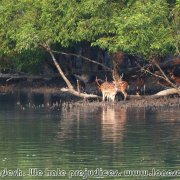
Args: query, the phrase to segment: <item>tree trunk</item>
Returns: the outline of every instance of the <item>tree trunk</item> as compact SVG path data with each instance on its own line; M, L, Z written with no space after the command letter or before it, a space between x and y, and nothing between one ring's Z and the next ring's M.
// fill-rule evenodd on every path
M47 44L43 44L42 46L49 52L56 67L59 73L63 79L66 83L68 87L69 88L62 88L61 91L64 92L70 93L78 97L87 98L100 98L99 96L91 94L81 93L75 90L72 85L71 83L66 77L57 61L54 55L52 50L51 49Z
M47 44L43 45L42 45L50 54L55 65L59 73L63 79L66 83L69 89L74 89L71 83L66 77L62 70L55 57L52 50L51 49Z

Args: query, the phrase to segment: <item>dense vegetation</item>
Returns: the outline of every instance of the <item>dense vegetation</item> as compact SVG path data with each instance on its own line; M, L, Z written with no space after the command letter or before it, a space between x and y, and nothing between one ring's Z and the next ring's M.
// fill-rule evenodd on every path
M71 47L80 42L87 42L94 46L98 46L111 52L116 52L120 50L127 53L150 59L155 56L164 56L168 54L175 55L180 55L180 0L94 0L10 0L0 0L0 58L2 67L7 67L18 68L19 70L26 69L33 69L43 57L44 52L41 50L46 50L45 45L53 49L54 45L61 47Z

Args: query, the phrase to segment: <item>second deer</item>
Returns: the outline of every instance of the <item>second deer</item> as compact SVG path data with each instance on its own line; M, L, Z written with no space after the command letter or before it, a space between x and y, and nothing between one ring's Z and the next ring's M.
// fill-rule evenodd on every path
M120 76L116 73L113 71L113 80L114 80L113 82L115 85L116 90L117 88L117 92L121 92L124 96L124 102L126 100L127 96L127 92L126 91L128 87L128 83L127 82L122 80L123 76L123 74Z
M103 100L104 101L106 100L104 99L110 100L114 102L115 101L115 97L118 92L122 92L124 96L124 100L126 100L127 96L127 94L126 90L128 86L128 83L127 82L122 80L123 74L122 76L118 76L113 70L113 82L107 82L107 81L103 83L100 85L97 78L96 77L96 81L101 92L102 92Z

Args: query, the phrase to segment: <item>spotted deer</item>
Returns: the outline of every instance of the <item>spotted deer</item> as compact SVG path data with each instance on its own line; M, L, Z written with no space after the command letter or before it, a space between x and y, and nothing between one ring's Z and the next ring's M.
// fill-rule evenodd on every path
M102 98L104 102L107 98L107 100L112 100L114 102L116 94L117 94L117 91L114 84L110 82L105 82L100 85L98 80L96 77L96 82L102 94Z
M113 81L114 79L113 83L114 83L117 90L117 92L121 92L124 96L124 102L126 100L127 96L127 92L126 91L128 87L128 83L127 82L122 80L123 76L123 73L120 77L117 73L114 72L116 71L113 71Z
M110 100L114 102L116 94L119 92L122 92L124 96L124 100L126 100L127 95L126 90L128 86L128 83L126 81L122 81L122 77L124 76L118 76L116 73L116 76L113 70L113 82L108 82L106 81L100 85L96 76L96 82L99 88L102 93L103 98L102 98L104 102L107 98L107 100Z

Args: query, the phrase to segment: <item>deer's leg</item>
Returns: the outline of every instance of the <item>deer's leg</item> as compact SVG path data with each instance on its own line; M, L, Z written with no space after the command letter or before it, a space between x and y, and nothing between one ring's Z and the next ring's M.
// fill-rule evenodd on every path
M105 101L105 93L102 93L102 97L103 95L102 100Z
M106 98L108 102L109 100L109 95L106 95Z
M111 94L109 92L107 95L107 101L109 102L111 99Z
M105 93L105 97L104 100L108 100L108 95L109 94Z
M124 101L126 101L127 95L128 94L124 91L122 91L122 92L124 96Z
M115 99L115 95L113 95L112 97L112 101L114 104Z
M112 97L110 93L108 96L108 101L109 103L112 99Z
M112 94L111 99L114 104L116 94Z

